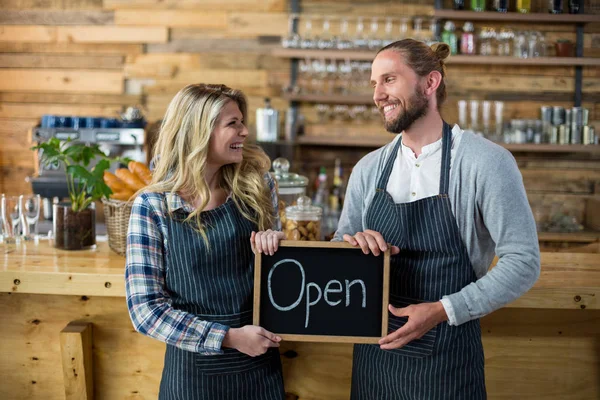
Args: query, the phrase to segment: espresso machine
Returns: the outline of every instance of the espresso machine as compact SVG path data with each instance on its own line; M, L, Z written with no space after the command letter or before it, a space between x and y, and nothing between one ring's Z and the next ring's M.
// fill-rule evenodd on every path
M122 120L88 117L88 118L44 116L41 125L32 129L31 133L33 143L38 144L54 138L75 143L99 144L102 151L109 157L127 157L133 160L146 163L145 134L145 121L141 118L135 121L123 119ZM42 199L42 207L44 219L52 220L52 202L68 197L67 183L64 168L58 165L49 165L42 161L41 150L38 155L36 176L27 178L32 186L33 193L39 194ZM110 169L113 172L121 166L114 162ZM95 162L91 161L90 169L94 166Z

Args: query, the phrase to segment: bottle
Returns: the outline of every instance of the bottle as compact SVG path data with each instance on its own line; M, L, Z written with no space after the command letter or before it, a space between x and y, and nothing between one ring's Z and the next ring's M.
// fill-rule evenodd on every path
M453 9L458 10L464 10L464 0L453 0Z
M442 33L442 41L449 45L451 54L458 54L458 43L457 38L455 32L455 24L451 21L447 21L444 26L444 30Z
M582 0L569 0L568 7L570 15L571 14L583 14L584 12L584 1Z
M517 0L517 5L516 7L518 12L521 13L529 13L531 9L531 0Z
M471 9L478 12L485 11L485 0L471 0Z
M335 164L333 182L332 189L329 196L329 205L331 213L338 213L341 211L343 204L343 199L344 193L342 179L342 175L341 160L336 157Z
M549 0L549 13L555 14L559 14L563 13L563 0Z
M468 55L474 55L476 52L476 46L475 41L474 28L473 23L467 21L464 25L460 43L461 54Z
M264 108L258 108L256 111L256 131L257 141L274 142L278 140L279 116L278 111L273 109L271 106L270 98L264 98Z
M314 197L312 203L316 206L322 207L326 211L329 194L328 195L327 178L327 174L326 169L323 165L320 169L317 179L315 183L315 190Z
M506 13L508 10L508 0L494 0L493 2L493 6L494 10L498 12L502 12Z

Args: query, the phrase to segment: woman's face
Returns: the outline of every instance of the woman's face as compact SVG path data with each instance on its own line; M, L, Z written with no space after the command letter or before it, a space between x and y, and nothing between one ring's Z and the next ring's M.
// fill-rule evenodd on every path
M248 135L248 130L244 123L242 114L236 102L230 100L223 108L212 133L209 142L209 149L207 163L219 167L229 164L240 163L242 160L243 143Z

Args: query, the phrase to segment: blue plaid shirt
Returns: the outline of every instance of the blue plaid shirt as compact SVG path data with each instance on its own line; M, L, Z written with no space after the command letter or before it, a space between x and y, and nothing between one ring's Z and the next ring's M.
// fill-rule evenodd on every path
M143 193L136 198L133 204L128 228L127 241L125 280L127 304L133 325L138 332L185 350L205 354L220 354L222 342L229 327L218 323L203 320L190 313L174 309L165 283L166 266L164 256L168 241L166 220L169 216L164 200L166 195L169 208L173 211L182 208L190 213L194 208L177 194L171 196L164 193ZM271 190L271 197L276 215L278 201L276 185L268 174L265 178ZM277 229L280 223L277 217Z

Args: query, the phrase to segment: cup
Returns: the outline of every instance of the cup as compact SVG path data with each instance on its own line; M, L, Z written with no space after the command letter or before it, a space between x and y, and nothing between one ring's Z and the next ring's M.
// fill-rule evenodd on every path
M0 217L2 228L2 239L5 244L18 244L21 231L20 220L21 220L19 206L20 200L20 196L7 196L3 194L0 201Z
M41 198L39 194L33 194L31 195L22 195L20 201L20 212L22 231L22 238L26 241L37 241L39 236L38 233L38 225L40 214L41 202Z

